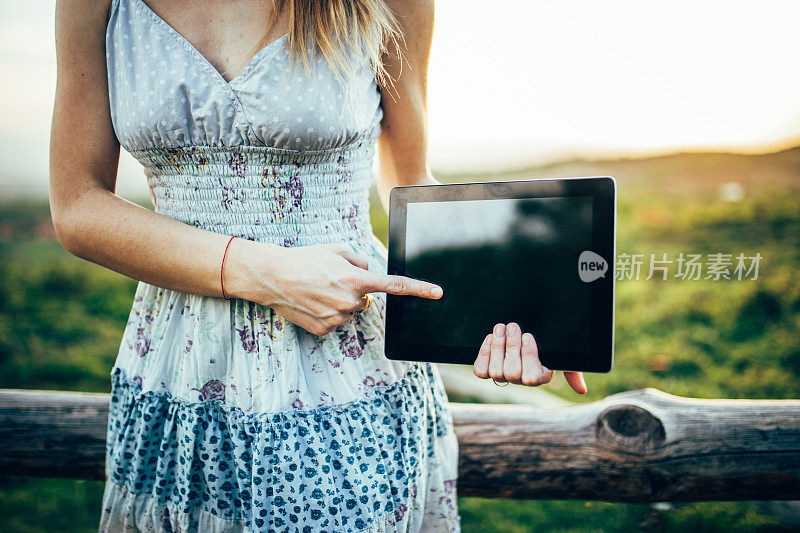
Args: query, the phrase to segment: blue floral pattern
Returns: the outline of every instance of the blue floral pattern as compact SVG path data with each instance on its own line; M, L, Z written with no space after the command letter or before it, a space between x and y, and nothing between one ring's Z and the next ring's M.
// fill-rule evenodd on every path
M297 411L251 415L225 407L225 385L215 379L203 385L197 402L185 402L166 393L142 392L140 381L128 377L120 367L113 372L106 469L108 480L134 494L146 494L156 500L179 502L178 515L197 509L221 519L261 531L327 531L362 530L388 519L400 521L407 510L421 465L439 452L440 436L448 435L452 421L445 412L435 410L436 399L431 396L432 368L429 363L417 363L400 380L387 384L358 400L311 411ZM161 517L162 526L169 530L174 523L166 506Z

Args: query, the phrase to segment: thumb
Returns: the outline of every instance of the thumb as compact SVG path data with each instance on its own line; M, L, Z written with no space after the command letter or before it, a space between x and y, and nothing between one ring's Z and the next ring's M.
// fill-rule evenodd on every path
M588 389L583 376L582 372L576 372L568 371L563 373L566 380L571 387L576 392L580 394L585 394Z

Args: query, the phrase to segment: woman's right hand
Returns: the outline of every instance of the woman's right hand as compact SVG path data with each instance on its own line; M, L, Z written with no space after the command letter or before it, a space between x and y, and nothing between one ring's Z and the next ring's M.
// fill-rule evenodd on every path
M224 269L225 285L230 295L246 299L270 307L287 320L316 335L324 335L332 331L340 324L352 318L353 314L365 308L366 300L362 298L366 293L377 292L437 299L442 296L442 289L434 284L412 278L369 271L367 258L340 243L333 243L291 247L286 247L234 238Z

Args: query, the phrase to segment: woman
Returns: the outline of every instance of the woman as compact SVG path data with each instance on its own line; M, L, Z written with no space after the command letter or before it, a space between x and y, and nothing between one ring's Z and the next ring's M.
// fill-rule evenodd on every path
M51 137L51 210L58 237L71 253L140 280L111 378L112 386L101 531L458 531L455 485L458 447L441 380L434 364L387 360L382 351L385 293L441 298L441 288L421 281L386 274L386 251L371 230L368 207L372 157L377 144L381 163L378 185L384 207L392 186L436 182L427 170L425 126L426 73L433 20L432 2L399 0L242 1L227 3L162 0L59 0L56 12L58 77ZM540 365L532 337L512 324L498 324L478 351L474 371L478 377L535 385L551 380L553 373ZM114 195L120 145L143 164L155 213ZM581 374L566 375L578 393L586 390Z

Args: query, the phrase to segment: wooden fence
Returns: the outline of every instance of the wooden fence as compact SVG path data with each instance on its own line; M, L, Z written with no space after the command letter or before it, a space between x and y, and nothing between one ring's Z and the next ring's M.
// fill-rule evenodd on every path
M450 403L460 447L458 495L540 499L591 499L632 502L724 500L800 500L800 400L703 400L673 396L652 388L618 394L593 403L542 407L523 405ZM0 474L103 480L109 395L105 394L0 389Z

